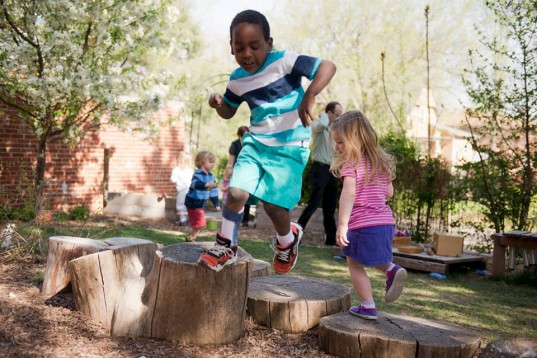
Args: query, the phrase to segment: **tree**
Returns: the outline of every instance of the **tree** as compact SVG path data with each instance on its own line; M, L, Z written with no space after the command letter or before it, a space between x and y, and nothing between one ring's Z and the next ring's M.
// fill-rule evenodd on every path
M485 206L497 232L504 229L506 218L510 219L515 229L527 229L530 224L528 220L532 201L537 192L536 178L537 150L537 4L534 0L497 0L486 2L502 32L502 37L492 36L479 32L482 43L489 52L470 51L470 68L466 70L464 81L469 96L473 103L466 110L468 124L472 132L471 143L479 155L479 161L462 166L466 170L469 191L473 200L479 202Z
M0 0L0 102L9 108L15 109L19 117L11 119L25 121L38 142L35 181L38 194L37 203L40 210L43 178L46 168L47 145L52 142L62 140L72 144L76 143L88 129L97 129L106 116L108 122L135 128L149 128L153 113L178 86L169 72L163 71L152 73L150 69L163 68L162 61L167 58L185 58L195 47L195 43L176 38L179 21L185 21L184 12L175 6L173 0L104 0L81 2L66 0Z

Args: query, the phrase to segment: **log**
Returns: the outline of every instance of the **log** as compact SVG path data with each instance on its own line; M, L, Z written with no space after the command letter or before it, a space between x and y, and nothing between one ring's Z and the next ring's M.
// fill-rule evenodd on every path
M94 253L113 249L122 246L143 243L151 243L151 241L127 237L116 237L108 239L104 241L77 237L63 236L54 236L49 238L46 270L41 291L42 296L46 299L69 287L70 285L70 275L68 269L68 262L76 258Z
M145 286L145 277L149 275L158 245L152 242L145 242L134 244L119 240L118 246L113 249L80 257L70 261L68 265L70 272L74 297L76 308L106 328L124 335L143 335L143 328L139 318L144 315L146 307L141 303L141 293Z
M50 297L67 288L70 284L70 276L67 267L69 261L78 257L110 249L108 245L101 241L76 237L62 236L54 236L49 238L48 243L48 252L46 268L43 283L41 290L41 294L45 299Z
M364 357L433 357L437 358L451 357L455 358L476 357L482 341L479 333L454 324L405 316L400 316L379 312L377 321L371 321L359 318L344 312L321 318L318 333L319 345L322 350L332 355L343 358L350 357L357 358Z
M232 343L243 335L248 285L252 271L253 258L239 246L237 253L237 262L224 267L221 271L217 272L196 264L198 259L204 251L212 247L214 243L195 243L172 244L158 251L143 296L152 311L148 311L150 325L151 337L197 345Z
M316 326L322 317L350 309L351 289L345 286L321 279L308 277L275 275L275 276L253 278L250 283L247 308L249 314L258 324L290 333L302 333Z
M259 277L268 276L271 274L271 264L265 261L258 259L254 259L253 262L253 267L252 276L251 278L255 277Z

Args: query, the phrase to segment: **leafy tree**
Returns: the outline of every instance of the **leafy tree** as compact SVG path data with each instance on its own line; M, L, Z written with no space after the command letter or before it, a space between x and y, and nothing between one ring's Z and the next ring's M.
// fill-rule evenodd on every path
M164 68L163 62L168 58L185 58L197 47L193 41L173 36L179 34L182 27L177 23L188 21L184 11L177 8L172 0L106 0L75 2L68 0L0 0L0 103L17 111L17 118L10 119L25 121L38 142L35 183L40 194L46 167L47 144L61 140L74 144L81 138L86 130L98 128L105 115L109 122L133 128L149 128L153 113L178 86L169 72L163 71L152 73L149 69Z
M515 229L528 229L531 202L536 193L537 135L537 3L533 0L498 0L486 2L502 32L501 36L492 36L479 32L482 43L489 52L470 51L470 68L466 70L464 81L469 96L473 103L466 111L468 124L472 132L471 143L479 155L479 162L469 163L462 167L466 172L468 182L467 187L473 200L483 204L488 210L487 214L497 232L504 230L506 219L510 219Z

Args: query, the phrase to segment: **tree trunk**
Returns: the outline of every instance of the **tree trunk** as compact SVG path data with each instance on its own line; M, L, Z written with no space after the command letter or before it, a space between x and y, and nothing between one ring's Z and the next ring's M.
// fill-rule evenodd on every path
M44 182L44 176L46 168L46 162L47 142L46 138L40 138L38 142L37 155L37 159L34 184L35 186L35 209L36 215L41 211L43 204Z

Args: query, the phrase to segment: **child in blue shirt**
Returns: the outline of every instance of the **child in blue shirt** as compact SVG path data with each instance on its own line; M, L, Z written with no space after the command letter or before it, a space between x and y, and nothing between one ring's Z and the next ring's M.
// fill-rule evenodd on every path
M213 175L210 171L214 166L216 158L213 153L206 151L201 151L196 155L195 164L198 169L194 172L189 189L185 199L185 204L188 213L188 217L192 230L187 238L187 242L194 242L201 228L206 226L205 212L204 209L208 199L210 199L218 212L220 209L217 184Z
M302 174L309 156L310 122L316 97L328 84L336 72L336 67L332 62L287 51L273 51L273 40L270 36L270 27L265 15L253 10L246 10L236 15L230 26L231 52L239 66L231 75L224 95L214 93L209 96L209 104L224 119L232 118L242 102L246 102L251 110L250 131L243 136L242 149L235 164L228 191L226 204L222 211L222 224L214 247L200 257L198 263L216 271L236 261L236 251L238 227L241 221L245 204L261 200L265 210L272 221L277 233L274 245L275 253L273 261L275 273L282 274L289 272L296 263L299 243L303 228L290 220L290 212L301 198ZM303 76L311 81L306 91L301 86Z

